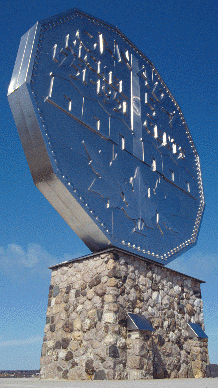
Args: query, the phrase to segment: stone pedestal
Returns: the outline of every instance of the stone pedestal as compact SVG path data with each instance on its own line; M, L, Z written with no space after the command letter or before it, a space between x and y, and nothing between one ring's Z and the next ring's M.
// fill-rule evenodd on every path
M42 348L41 367L41 377L46 378L75 380L104 379L132 380L136 379L206 377L206 368L209 363L207 345L207 339L191 338L188 329L188 322L198 323L204 331L203 313L200 286L201 281L132 255L127 252L114 248L107 250L52 267L52 276L49 294L44 340ZM127 326L127 311L143 315L149 320L155 330L154 332L140 331L128 331Z

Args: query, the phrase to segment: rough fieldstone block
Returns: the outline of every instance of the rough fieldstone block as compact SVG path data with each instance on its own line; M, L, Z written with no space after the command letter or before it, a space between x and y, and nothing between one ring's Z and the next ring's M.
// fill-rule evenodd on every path
M106 293L106 285L104 284L100 284L96 286L95 291L96 295L100 296L101 297L105 295Z
M116 345L111 345L109 348L109 357L115 358L119 358L119 353L118 349Z
M115 268L112 268L108 273L108 277L113 278L113 277L116 278L122 278L122 275L120 271Z
M68 294L69 294L71 289L71 285L68 285L66 288L65 293Z
M67 295L64 295L63 300L64 303L68 303L69 301L69 294L65 294Z
M53 297L56 297L60 292L59 286L55 286L53 289Z
M106 374L104 370L100 370L96 371L94 376L94 380L105 380L107 379Z
M74 367L78 366L78 364L73 358L70 365L71 368L75 368Z
M65 361L68 361L73 359L73 353L70 351L68 351L65 357Z
M61 346L63 349L67 349L68 346L70 342L70 339L66 338L63 338L61 342Z
M54 349L61 349L61 341L56 341L54 347Z
M55 324L51 324L50 327L50 331L53 332L55 331Z
M47 348L45 344L43 344L41 352L41 356L43 357L46 356L46 348Z
M67 333L69 333L73 332L73 327L74 329L73 324L74 323L67 320L64 324L63 326L63 330Z
M114 277L113 277L109 279L107 284L109 288L110 287L116 287L118 283L117 279Z
M68 379L68 370L64 370L62 374L62 379Z
M80 290L76 290L75 294L75 298L79 297L81 295L81 291Z
M98 308L97 313L97 317L99 322L101 322L102 317L103 313L103 312L102 308L100 311Z
M189 304L187 304L186 307L186 311L189 316L194 316L195 314L195 312L193 306Z
M89 285L89 288L94 288L92 287L96 286L101 283L101 279L100 275L98 275L94 277L95 278L91 280L88 285Z
M88 359L85 364L85 371L88 375L92 375L91 376L95 374L95 370L94 368L93 361L92 359Z
M123 326L127 326L127 314L125 310L123 309L119 309L118 316L118 324L122 325Z
M98 255L94 254L87 259L66 263L54 269L50 290L45 331L46 335L43 344L41 362L41 377L46 378L77 380L96 380L166 378L204 377L208 373L206 367L209 363L207 348L207 340L201 340L197 338L189 339L187 320L196 320L204 329L204 322L202 302L199 297L200 287L200 282L189 277L145 261L126 253L117 252L116 262L111 251ZM127 312L131 312L144 315L155 329L153 333L138 331L127 331Z
M105 312L103 315L103 322L106 323L116 323L116 314L113 312Z

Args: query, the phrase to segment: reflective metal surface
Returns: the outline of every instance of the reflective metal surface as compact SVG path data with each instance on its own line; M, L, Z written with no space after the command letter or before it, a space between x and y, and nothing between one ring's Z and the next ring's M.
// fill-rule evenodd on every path
M130 330L142 330L151 331L155 331L147 319L142 315L130 313L127 313L127 329Z
M199 158L180 108L164 83L154 66L117 28L75 9L37 23L24 36L21 41L8 93L8 98L35 184L53 206L93 252L111 246L119 247L161 263L166 264L196 243L204 206L204 199Z
M191 335L191 336L201 338L208 338L208 337L205 332L204 332L199 324L195 323L188 322L189 330L189 331Z

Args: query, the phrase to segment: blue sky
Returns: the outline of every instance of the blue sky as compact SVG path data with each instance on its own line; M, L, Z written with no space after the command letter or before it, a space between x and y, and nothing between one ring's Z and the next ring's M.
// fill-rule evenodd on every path
M191 133L200 157L206 202L206 206L197 245L170 264L169 267L207 281L202 286L206 332L209 337L209 354L211 363L218 363L218 272L217 223L218 206L217 181L218 153L217 149L218 109L217 93L218 87L217 74L218 52L218 3L214 0L157 0L141 1L113 0L65 1L50 0L26 1L7 0L1 6L0 26L1 32L1 60L0 73L1 77L0 154L0 298L0 369L33 369L38 368L44 328L50 275L47 266L90 253L88 249L34 186L6 97L21 36L37 21L71 8L77 7L116 26L152 61L181 108Z

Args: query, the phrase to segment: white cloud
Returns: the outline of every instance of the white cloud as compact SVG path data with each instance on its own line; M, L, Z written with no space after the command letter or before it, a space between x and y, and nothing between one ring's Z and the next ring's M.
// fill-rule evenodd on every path
M10 244L7 249L6 254L7 261L20 263L22 265L29 268L32 267L37 264L39 260L38 259L37 254L39 250L39 246L32 244L27 248L27 253L21 246L14 244Z
M28 244L26 251L22 246L15 244L9 244L6 249L0 246L0 269L4 274L6 276L11 279L21 280L22 281L26 278L37 275L38 276L47 276L50 272L47 267L57 263L57 259L44 250L40 245L36 244Z
M9 279L16 282L16 284L28 281L34 278L50 278L50 271L48 268L53 265L66 261L72 260L79 256L76 251L74 255L67 254L69 253L64 253L62 257L57 257L53 256L47 252L44 248L37 244L32 244L28 245L26 249L21 246L17 244L10 244L5 248L0 246L0 271Z
M4 341L0 341L0 348L7 347L20 346L25 345L29 345L33 344L38 343L42 344L43 339L42 336L37 336L35 337L23 339L9 340Z

